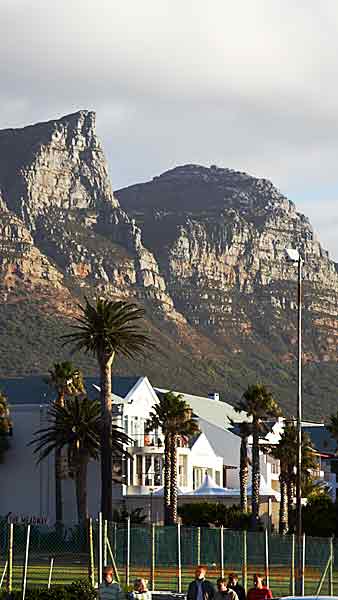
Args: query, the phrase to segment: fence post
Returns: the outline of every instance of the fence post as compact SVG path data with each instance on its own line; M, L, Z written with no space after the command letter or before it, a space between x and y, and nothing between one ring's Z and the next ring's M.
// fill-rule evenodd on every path
M93 525L92 518L89 518L88 523L88 530L89 552L89 567L88 571L90 582L91 580L92 587L94 587L95 583L95 571L94 554L93 533Z
M243 546L243 550L242 571L242 583L245 590L246 592L247 590L247 531L243 530L242 536Z
M290 580L290 592L291 596L295 596L295 534L292 534L291 539L291 559Z
M181 525L179 522L177 525L177 555L178 575L178 593L181 593L182 589L182 572L181 551Z
M199 527L197 527L197 564L200 565L201 563L201 528Z
M108 524L107 520L104 520L103 537L103 565L104 567L107 566L107 546L108 528Z
M8 558L7 563L8 561L7 574L7 593L10 594L12 593L12 589L13 569L13 545L14 531L14 527L13 523L9 524L8 547Z
M302 568L301 577L301 595L304 596L305 590L305 570L306 550L306 537L305 533L303 533L302 540L302 563L301 570Z
M128 517L127 520L127 528L126 532L127 536L126 545L126 575L125 577L126 581L126 585L129 586L130 578L130 517Z
M102 512L99 513L98 527L99 525L98 538L98 582L99 586L102 582L103 568L103 557L102 553L103 547L103 543L102 534L103 536L102 527Z
M111 546L108 538L107 540L107 545L111 560L114 573L114 576L117 582L120 583L120 580L118 571L113 553L112 552Z
M49 578L48 579L48 590L50 589L51 585L52 578L52 574L54 562L54 558L52 557L50 560ZM93 580L92 583L92 584L94 588Z
M333 537L331 537L330 540L329 544L330 552L330 558L329 577L329 595L332 596L334 595L333 582L333 576L334 558L334 554Z
M224 576L224 528L222 525L220 528L220 572L222 579Z
M116 556L117 550L117 523L114 523L114 547L113 545L114 549L114 556Z
M155 591L155 540L156 532L155 527L155 523L152 523L151 526L151 570L150 575L151 587L151 591Z
M22 600L25 600L26 590L27 575L28 565L29 552L30 536L30 532L31 528L30 523L27 527L26 545L25 552L24 567L23 571L22 586Z
M5 577L6 571L7 573L8 561L6 561L5 564L3 572L1 577L0 584L0 589L2 588L3 582Z
M270 588L269 571L269 542L268 531L266 528L264 532L265 534L265 573L266 585L269 589Z

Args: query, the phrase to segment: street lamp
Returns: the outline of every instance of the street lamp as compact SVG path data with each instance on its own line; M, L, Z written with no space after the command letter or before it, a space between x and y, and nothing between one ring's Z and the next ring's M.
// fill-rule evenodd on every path
M297 593L304 595L302 571L303 566L302 547L302 492L301 485L302 479L301 475L302 471L302 271L303 261L297 249L286 249L287 260L298 265L298 328L298 368L297 421L297 455L296 478L296 534L298 551L297 554L298 559L297 578Z

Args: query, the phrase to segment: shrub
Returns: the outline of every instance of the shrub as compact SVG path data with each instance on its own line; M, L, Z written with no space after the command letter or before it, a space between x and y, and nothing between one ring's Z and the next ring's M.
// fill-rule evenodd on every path
M85 579L83 580L79 580L65 586L57 586L53 587L49 590L46 588L40 588L28 589L26 593L26 600L96 600L97 595L89 580ZM21 591L16 591L12 593L11 600L21 600L22 596ZM0 596L0 600L5 600L9 597L4 591Z
M337 508L328 495L323 494L310 497L307 504L302 511L302 519L304 532L312 536L325 537L331 536L336 532L337 522Z
M242 512L239 506L234 505L230 506L227 506L221 503L203 502L193 503L185 504L177 509L184 525L191 526L204 526L208 527L213 526L223 526L230 529L237 529L241 530L250 528L251 514Z

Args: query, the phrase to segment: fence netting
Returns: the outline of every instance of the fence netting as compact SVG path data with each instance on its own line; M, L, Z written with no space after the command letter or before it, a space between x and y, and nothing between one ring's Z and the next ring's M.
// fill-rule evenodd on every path
M296 569L297 545L294 537L290 535L281 536L275 533L231 531L219 528L134 525L112 523L104 524L100 531L98 521L93 520L91 538L88 526L57 529L43 525L31 525L27 569L27 587L47 587L50 579L52 585L61 585L89 576L94 565L93 581L97 584L100 559L103 565L115 562L121 583L124 588L131 585L136 577L146 577L154 590L186 591L189 582L193 578L196 564L204 564L208 569L208 578L215 583L219 576L235 572L247 587L251 587L254 573L260 573L267 578L274 596L289 595L293 590L292 585ZM307 536L305 540L305 593L309 595L316 592L319 582L323 578L322 593L338 592L338 545L327 538L316 538ZM27 546L27 524L13 524L12 565L12 589L21 589ZM8 570L10 558L10 525L3 520L0 524L0 583L3 591L8 584ZM332 568L328 566L333 552ZM100 553L100 538L104 546Z

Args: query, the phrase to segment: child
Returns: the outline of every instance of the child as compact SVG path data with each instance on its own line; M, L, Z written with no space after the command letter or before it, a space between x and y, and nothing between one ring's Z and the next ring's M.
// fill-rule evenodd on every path
M238 600L238 597L235 591L229 587L228 583L226 579L221 577L217 581L217 590L218 590L215 595L215 600Z
M121 594L121 589L119 584L114 580L113 575L113 568L110 566L106 566L103 571L103 582L99 585L98 592L98 600L120 600Z
M142 578L137 578L134 583L134 591L130 594L130 598L133 600L151 600L152 595L150 591L148 591L147 584L148 583L146 579Z

